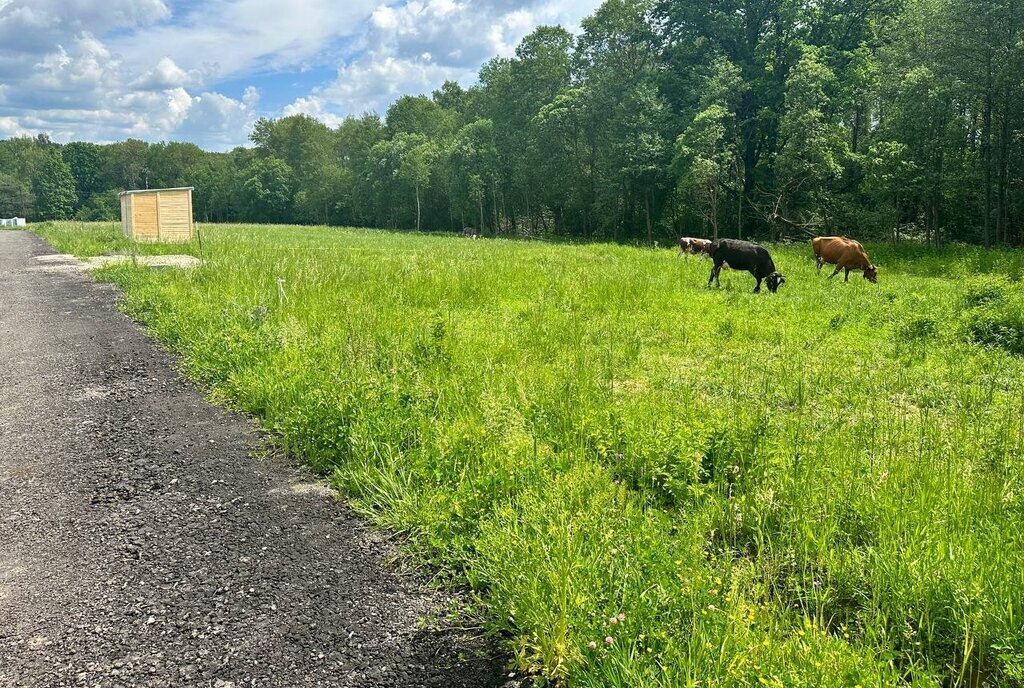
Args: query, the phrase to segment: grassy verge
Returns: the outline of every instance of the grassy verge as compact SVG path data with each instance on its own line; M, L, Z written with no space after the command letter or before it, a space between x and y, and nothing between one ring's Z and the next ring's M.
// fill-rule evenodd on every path
M26 227L48 239L52 245L62 252L82 258L114 254L161 255L176 254L201 255L202 246L198 237L192 241L185 243L136 242L124 237L119 222L88 223L76 222L47 222Z
M248 411L380 523L409 534L419 553L473 586L493 628L506 633L518 664L544 681L582 686L793 685L1024 685L1024 470L1024 360L1020 355L1021 253L909 254L878 248L882 284L832 281L815 272L809 246L779 247L773 252L788 281L778 295L752 294L749 274L726 273L722 289L704 289L709 263L673 253L602 245L562 246L318 228L211 226L204 231L204 267L187 272L115 267L101 273L124 288L126 308L182 357L187 371L223 401ZM37 230L64 252L113 246L109 231L88 226L48 225Z

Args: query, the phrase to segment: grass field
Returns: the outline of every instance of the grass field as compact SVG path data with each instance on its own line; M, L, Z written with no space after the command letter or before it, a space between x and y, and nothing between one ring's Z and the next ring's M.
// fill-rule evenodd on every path
M1024 685L1024 252L868 247L881 272L877 287L852 274L848 285L816 273L809 245L777 246L772 251L787 281L778 294L752 294L749 274L724 272L721 289L705 289L710 263L671 252L606 245L567 246L323 228L204 226L202 254L207 264L193 272L117 267L99 273L125 291L125 308L182 358L185 370L225 403L247 410L376 521L410 536L410 548L472 589L489 627L504 633L518 665L544 681L579 686L739 686ZM60 250L90 255L124 248L114 226L61 224L36 228ZM180 251L181 247L143 246L140 251Z

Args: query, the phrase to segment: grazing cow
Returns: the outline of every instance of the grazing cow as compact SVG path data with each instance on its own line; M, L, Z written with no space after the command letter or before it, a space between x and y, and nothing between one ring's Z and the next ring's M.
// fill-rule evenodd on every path
M836 266L831 278L836 276L840 270L845 270L844 281L848 282L850 270L862 270L864 278L873 283L878 283L878 270L870 261L862 245L857 241L844 237L814 237L811 242L816 258L818 271L826 263Z
M466 238L476 239L479 238L479 234L475 228L469 227L464 227L463 232L463 236Z
M676 256L681 256L687 254L693 255L702 254L709 254L709 249L713 241L705 239L685 237L679 238L679 252Z
M709 252L714 263L707 286L711 287L712 281L719 285L719 273L726 263L730 269L749 271L757 281L754 293L760 292L762 280L766 283L770 292L775 293L785 280L782 274L778 272L769 252L762 246L749 242L733 239L720 239L712 242Z

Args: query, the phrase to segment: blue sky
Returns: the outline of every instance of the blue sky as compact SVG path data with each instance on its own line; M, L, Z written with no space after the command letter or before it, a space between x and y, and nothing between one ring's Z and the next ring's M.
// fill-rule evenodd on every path
M244 144L257 117L307 113L333 125L348 115L384 111L395 98L406 93L428 93L449 78L471 85L482 62L496 55L510 55L521 38L538 25L560 23L572 30L601 3L595 0L0 0L0 138L46 132L56 141L85 140L104 142L133 137L149 140L189 140L216 151Z

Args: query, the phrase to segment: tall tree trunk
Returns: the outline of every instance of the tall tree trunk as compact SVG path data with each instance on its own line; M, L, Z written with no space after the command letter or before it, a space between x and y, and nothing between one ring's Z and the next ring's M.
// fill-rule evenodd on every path
M859 135L862 124L862 107L859 100L855 108L854 119L851 134L851 152L855 154L858 152Z
M497 187L496 178L492 182L492 198L494 221L494 228L493 233L496 238L498 236L500 224L498 208Z
M647 238L647 243L649 246L653 246L653 235L651 217L650 202L651 190L648 188L645 192L644 201L645 199L645 214Z
M1008 202L1009 166L1010 110L1011 106L1010 101L1009 88L1005 87L1003 92L998 161L999 166L998 175L997 224L997 241L1004 244L1008 243Z
M717 188L712 190L711 197L711 201L710 216L712 228L712 234L713 240L717 240L719 237L719 206L720 194Z
M420 192L420 188L418 183L415 187L416 201L416 228L417 232L421 232L421 211Z
M743 226L742 222L744 199L744 194L741 186L738 190L737 196L738 200L737 207L737 239L743 240L743 232L742 230Z
M991 56L987 56L986 89L983 118L982 149L982 156L984 168L984 204L983 233L984 245L986 249L991 248L991 238L990 234L992 199L992 130L992 104L991 83L992 75Z

